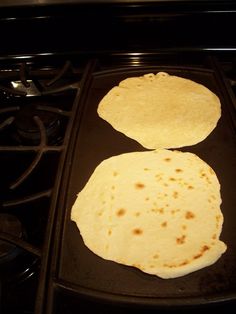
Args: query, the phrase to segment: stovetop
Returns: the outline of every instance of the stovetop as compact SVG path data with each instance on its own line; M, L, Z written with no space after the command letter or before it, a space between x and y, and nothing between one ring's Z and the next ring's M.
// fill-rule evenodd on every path
M1 313L32 313L34 308L42 263L42 257L45 253L45 245L50 234L48 222L55 209L52 205L52 199L55 205L55 197L61 178L61 173L70 140L71 132L74 118L79 109L77 99L80 93L80 84L87 67L93 60L87 59L75 60L73 55L70 60L63 58L56 62L45 60L45 63L29 60L22 62L16 61L9 63L2 63L0 70L0 98L1 102L0 115L0 161L1 173L0 196L0 238L1 306ZM155 60L155 65L162 65L167 62L169 66L181 63L188 66L191 60L191 66L211 67L212 61L232 93L230 95L235 104L236 66L235 57L222 54L212 57L205 53L201 54L187 55L185 59L182 54L162 55L129 53L131 54L117 54L102 56L98 62L101 69L105 70L111 66L115 69L123 67L151 66ZM64 308L63 313L72 311L69 306L62 305L58 299L58 303ZM89 306L83 300L81 309L85 309ZM89 301L90 307L95 305ZM61 300L66 300L66 296Z
M66 148L71 117L74 113L74 102L79 89L79 84L84 64L76 67L67 60L55 65L45 66L27 63L16 63L9 66L1 66L0 73L0 162L1 166L0 203L0 261L1 283L1 312L10 306L21 308L21 305L33 309L43 245L50 211L50 203L57 174L59 161Z
M65 164L74 125L81 121L74 121L80 111L79 100L82 83L95 59L100 70L157 66L182 66L215 69L227 88L228 95L235 107L236 83L236 42L232 35L235 21L236 7L234 1L220 1L175 1L89 1L71 1L68 6L62 1L24 1L20 2L6 1L0 12L0 26L2 34L0 52L0 252L0 313L33 313L38 288L48 266L48 243L54 231L49 223L55 215L59 187L63 170L69 166ZM55 308L56 313L70 313L79 308L82 313L96 308L99 313L105 313L104 306L83 299L78 305L69 295L59 296ZM106 307L106 312L115 311L123 313L123 309ZM36 299L39 305L41 295Z

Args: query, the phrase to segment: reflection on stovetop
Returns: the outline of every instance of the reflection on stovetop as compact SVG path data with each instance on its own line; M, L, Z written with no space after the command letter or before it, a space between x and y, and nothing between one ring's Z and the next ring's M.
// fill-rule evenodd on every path
M57 170L60 157L65 148L66 136L70 121L83 69L73 66L70 61L66 61L59 65L46 66L22 63L0 68L0 171L1 175L0 186L0 313L7 313L19 311L33 311L41 259L41 253L45 235L48 218L53 187L56 179Z

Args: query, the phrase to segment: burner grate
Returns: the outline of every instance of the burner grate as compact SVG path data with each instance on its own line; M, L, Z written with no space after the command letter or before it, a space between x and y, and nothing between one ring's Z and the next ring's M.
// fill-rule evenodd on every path
M44 243L54 186L56 181L59 162L67 144L71 120L77 107L76 99L79 92L79 86L83 71L83 67L74 67L69 60L60 66L54 65L50 67L23 63L13 66L9 69L0 69L0 170L2 179L0 183L0 272L4 301L0 300L0 310L5 309L4 302L9 305L14 298L7 291L16 291L18 296L24 284L26 290L30 286L31 278L37 278L41 261L41 253ZM34 296L36 291L36 287L34 282ZM23 304L23 299L18 303ZM25 282L30 282L26 286Z

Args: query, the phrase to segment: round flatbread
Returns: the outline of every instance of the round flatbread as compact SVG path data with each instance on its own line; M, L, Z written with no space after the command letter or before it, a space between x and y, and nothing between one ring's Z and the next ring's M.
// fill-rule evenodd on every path
M151 73L140 77L132 77L121 81L119 85L111 89L100 102L97 111L99 116L108 122L117 130L129 137L137 141L143 146L148 149L167 148L175 148L197 144L206 138L216 126L221 114L221 106L219 98L206 87L191 80L171 75L164 72L160 72L155 75Z
M127 153L106 159L96 168L83 190L79 193L71 213L71 219L76 222L84 242L89 249L102 258L138 268L144 272L164 278L172 278L182 276L215 263L226 249L226 245L218 239L222 230L223 216L220 209L221 200L220 187L217 177L212 168L194 154L161 149L155 151Z

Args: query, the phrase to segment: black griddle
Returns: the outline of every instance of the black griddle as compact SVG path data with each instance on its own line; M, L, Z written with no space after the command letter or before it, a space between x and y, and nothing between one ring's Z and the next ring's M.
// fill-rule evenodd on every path
M64 299L69 309L71 304L76 308L81 306L81 298L87 300L85 304L92 304L96 302L107 304L107 310L112 304L116 310L120 306L136 309L144 308L147 310L178 309L216 305L220 306L236 299L236 236L235 219L236 197L234 183L236 175L236 120L235 109L232 97L216 58L208 56L202 66L181 64L176 65L157 65L164 62L153 55L143 55L138 57L140 65L133 65L132 59L126 58L125 66L114 61L109 63L98 59L92 60L88 63L87 70L81 82L80 91L78 99L78 110L75 118L70 142L62 174L62 178L54 202L57 213L52 222L54 229L51 240L52 244L48 253L47 276L43 276L43 283L38 293L48 302L37 304L44 313L59 313ZM91 252L84 244L75 223L70 220L70 213L77 194L83 187L97 165L106 158L126 152L145 150L141 145L114 129L97 115L97 106L104 95L114 86L127 77L159 72L163 71L195 81L204 85L219 96L222 106L222 115L215 129L206 139L198 144L180 149L194 153L208 163L215 171L221 184L221 193L223 201L221 208L225 219L221 238L228 246L227 252L213 265L180 278L165 280L143 273L139 270L102 259Z

